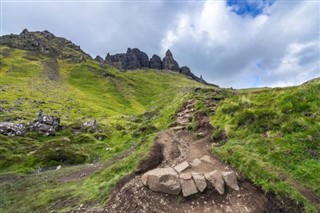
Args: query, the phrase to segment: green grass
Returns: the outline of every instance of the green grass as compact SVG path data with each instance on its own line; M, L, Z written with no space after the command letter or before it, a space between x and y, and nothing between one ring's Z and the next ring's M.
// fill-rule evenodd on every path
M168 127L173 120L174 115L194 88L204 86L178 73L149 70L138 70L127 72L121 72L111 67L102 68L97 62L90 60L76 64L72 64L64 60L58 60L59 74L57 80L49 80L44 65L47 57L35 54L31 58L29 52L1 46L0 82L1 98L1 107L7 111L0 113L0 121L9 121L19 123L27 123L33 121L36 117L37 112L41 109L44 114L54 115L61 118L61 124L64 128L54 136L47 137L35 132L28 132L24 137L11 137L0 135L0 212L46 212L54 209L63 212L76 207L81 203L91 206L102 206L107 198L110 191L120 178L134 171L139 161L146 157L155 137L157 132ZM77 181L63 182L59 181L59 177L79 170L90 162L101 166L94 175ZM95 139L96 134L90 131L76 134L72 130L90 119L97 119L99 135L106 137L101 141ZM51 170L62 164L62 170L57 171ZM130 150L131 154L125 156L126 150ZM41 170L49 170L37 174Z
M212 149L213 152L227 162L232 164L247 176L256 184L262 187L265 191L274 193L283 199L290 198L298 202L303 204L306 212L317 212L315 205L319 208L319 204L303 195L304 190L309 191L320 199L320 121L320 85L318 81L314 81L297 87L256 90L244 90L234 96L228 98L220 104L215 115L211 119L211 123L217 129L213 136L222 130L226 133L229 139L224 145Z

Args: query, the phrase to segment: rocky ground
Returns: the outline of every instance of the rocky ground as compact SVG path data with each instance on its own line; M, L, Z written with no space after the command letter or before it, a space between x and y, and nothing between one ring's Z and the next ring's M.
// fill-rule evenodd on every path
M104 209L98 211L107 212L194 212L264 212L268 210L270 203L264 193L246 180L241 178L239 182L240 190L236 191L228 188L224 194L219 194L212 186L208 186L202 193L198 193L187 197L181 195L171 195L159 192L152 191L141 182L141 175L131 175L124 180L116 187L111 196ZM189 162L191 166L195 159L199 159L204 156L208 156L206 161L202 159L198 166L192 166L183 172L187 173L196 172L205 173L217 170L224 172L233 170L228 165L220 161L210 153L210 149L213 143L210 136L213 128L209 123L209 116L204 113L196 115L196 132L192 133L186 130L188 126L193 118L194 107L194 103L191 99L177 115L175 125L167 130L160 132L155 141L155 143L163 144L163 161L157 168L173 167L185 161ZM82 211L81 208L77 211ZM90 211L95 212L95 210Z

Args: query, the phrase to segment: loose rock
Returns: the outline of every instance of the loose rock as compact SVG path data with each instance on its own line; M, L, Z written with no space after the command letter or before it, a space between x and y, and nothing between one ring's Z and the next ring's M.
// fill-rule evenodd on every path
M197 188L191 174L184 174L180 175L180 182L182 190L182 193L184 197L191 196L189 195L196 194L198 192Z
M195 158L191 164L193 167L196 167L200 165L201 163L201 162L197 157L196 160Z
M239 190L238 182L237 181L237 177L234 171L229 171L231 172L222 172L222 175L224 180L226 184L226 185L235 190Z
M216 170L210 173L206 173L205 176L206 180L208 180L212 185L220 194L224 194L225 189L224 188L225 183L224 182L222 175L219 171Z
M201 156L200 160L207 163L211 163L211 159L210 156L206 155L202 157Z
M202 174L198 173L192 173L192 176L196 186L199 191L202 192L206 189L207 185L206 179L205 178Z
M190 167L190 164L188 162L184 161L184 162L174 167L174 168L178 173L179 171L179 173L184 171Z
M170 194L178 194L181 192L181 188L179 180L179 177L177 173L174 169L170 167L171 168L159 168L152 170L147 173L149 173L147 177L147 183L149 187L151 190L165 193Z

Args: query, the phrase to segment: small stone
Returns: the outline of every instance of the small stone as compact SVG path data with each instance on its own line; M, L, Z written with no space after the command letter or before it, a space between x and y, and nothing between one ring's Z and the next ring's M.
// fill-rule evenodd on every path
M57 166L56 170L60 170L62 166L60 165L58 166Z
M190 164L186 161L184 161L184 162L174 167L175 170L180 173L180 172L184 171L190 167Z
M237 198L241 198L241 194L239 194L238 193Z
M206 155L202 157L201 156L200 160L207 163L211 163L212 162L210 156Z
M191 164L193 167L196 167L200 165L201 163L201 161L197 158L193 160Z

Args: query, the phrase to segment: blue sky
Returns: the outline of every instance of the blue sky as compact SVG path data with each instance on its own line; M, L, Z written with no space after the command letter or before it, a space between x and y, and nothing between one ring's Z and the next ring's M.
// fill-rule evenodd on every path
M146 52L150 56L155 53L163 57L166 49L170 48L180 65L188 65L197 76L201 75L210 82L226 87L233 87L238 88L264 86L286 86L299 84L312 78L320 76L320 43L319 39L320 31L320 1L262 0L237 0L169 1L88 1L66 1L60 0L16 2L12 0L1 0L1 34L19 33L25 28L38 31L47 30L57 35L71 40L94 57L98 55L105 57L108 52L112 53L125 52L128 47L137 47Z
M232 8L231 10L237 14L241 16L250 16L255 17L262 14L265 14L265 8L272 6L273 4L276 0L227 0L226 2L227 6L231 7Z

